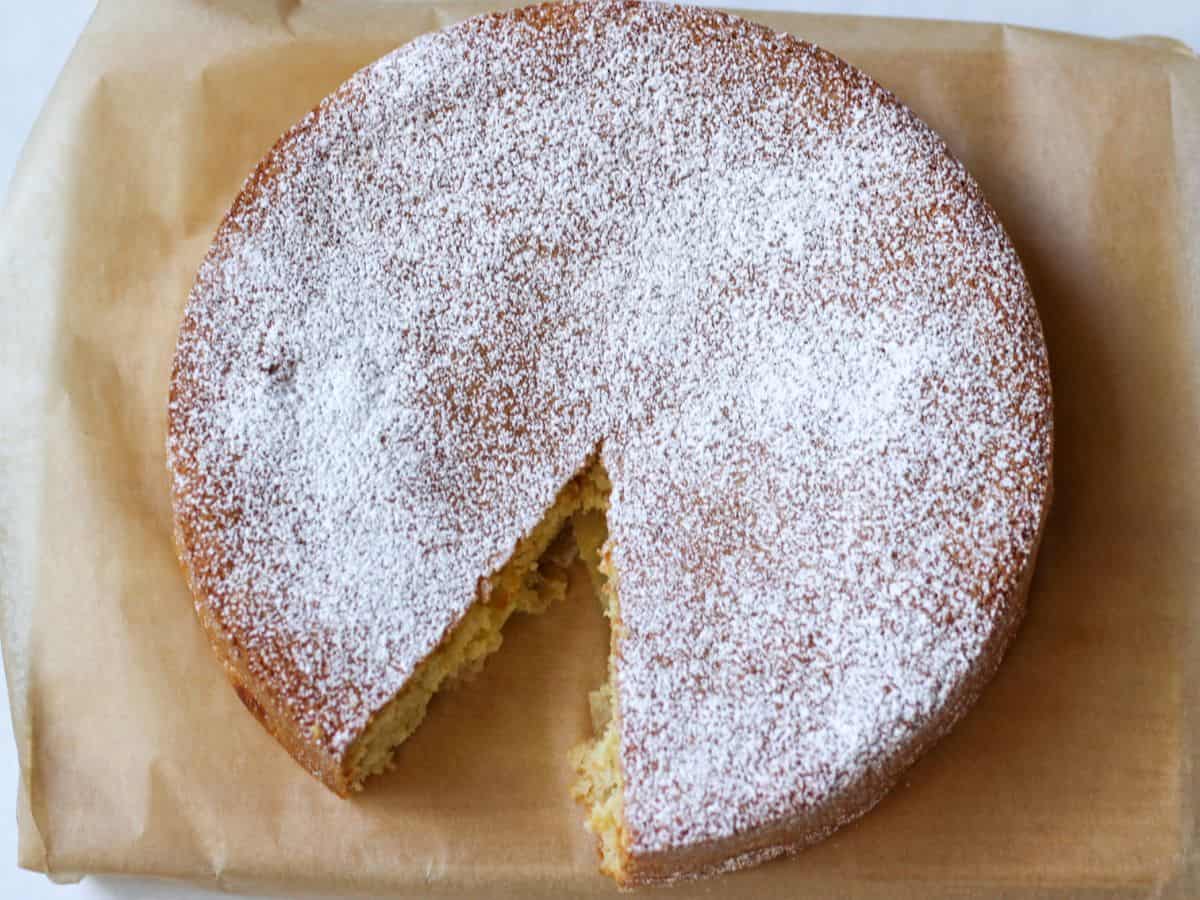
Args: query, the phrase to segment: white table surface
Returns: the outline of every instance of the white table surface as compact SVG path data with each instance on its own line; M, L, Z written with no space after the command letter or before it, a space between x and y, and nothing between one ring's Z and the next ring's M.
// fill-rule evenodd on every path
M997 21L1112 37L1139 34L1160 34L1174 37L1200 49L1200 10L1194 0L1089 0L991 0L969 3L946 0L870 0L804 3L797 0L726 0L721 5L845 13ZM5 191L26 137L56 77L95 4L93 0L57 0L38 2L0 0L0 186ZM111 878L90 878L77 885L54 885L42 876L16 868L15 795L18 771L6 690L0 696L0 826L0 897L15 900L125 898L174 900L221 896L210 891L162 882Z

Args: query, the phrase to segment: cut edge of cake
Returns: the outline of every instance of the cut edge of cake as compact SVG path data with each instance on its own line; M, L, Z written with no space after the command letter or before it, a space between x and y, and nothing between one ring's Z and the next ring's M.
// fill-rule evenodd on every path
M514 612L538 614L565 596L568 583L567 569L580 553L611 619L615 608L615 592L610 592L599 559L606 533L605 518L611 485L597 453L560 490L558 496L531 532L519 541L507 562L492 575L479 579L475 603L412 674L398 692L378 710L345 754L339 785L330 784L340 794L362 790L366 779L392 769L397 749L417 730L435 693L468 680L480 672L487 657L498 650L503 642L502 628ZM612 697L608 685L593 693L593 721L599 696Z
M564 486L537 526L518 543L507 564L479 583L478 600L406 682L405 686L378 712L347 752L343 775L350 790L361 790L367 778L392 769L397 748L417 730L435 693L470 679L481 670L487 657L501 648L503 626L514 612L539 614L567 594L567 569L577 557L583 563L611 629L607 681L588 696L594 735L569 750L569 760L577 775L571 796L586 809L585 829L596 837L601 870L620 884L628 883L628 837L624 822L624 780L620 757L620 734L615 685L616 648L621 628L616 576L608 546L607 512L612 484L598 453Z
M570 761L578 776L572 790L573 798L587 809L585 828L596 837L601 871L621 884L628 884L628 835L624 822L624 778L620 758L620 732L616 690L617 643L621 633L617 575L609 551L606 522L603 515L585 512L576 518L574 530L580 557L590 575L595 592L610 623L610 647L607 682L589 696L593 736L570 750ZM612 488L601 464L593 470L606 492Z

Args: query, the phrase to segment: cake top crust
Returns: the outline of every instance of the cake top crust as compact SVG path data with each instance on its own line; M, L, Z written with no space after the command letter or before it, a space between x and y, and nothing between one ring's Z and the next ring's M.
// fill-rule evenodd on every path
M247 182L202 265L183 318L171 387L168 447L181 552L201 604L250 671L324 751L338 758L475 601L479 580L498 569L572 476L598 449L611 477L610 554L620 578L615 674L630 850L647 853L724 838L820 805L907 748L948 702L1009 613L1036 542L1050 483L1051 409L1047 360L1034 302L1012 245L974 182L937 136L873 80L821 49L720 12L625 2L581 2L483 16L413 41L358 73L283 138Z

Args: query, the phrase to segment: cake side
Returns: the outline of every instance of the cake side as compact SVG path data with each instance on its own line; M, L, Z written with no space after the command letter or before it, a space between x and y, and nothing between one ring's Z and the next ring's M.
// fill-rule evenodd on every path
M316 740L311 726L306 729L289 708L285 687L262 677L249 666L237 636L221 625L206 584L223 568L218 549L207 544L201 530L195 526L193 511L184 508L184 496L195 488L197 466L189 453L182 452L177 436L189 428L186 409L191 379L181 349L198 339L199 323L186 315L180 325L168 396L166 458L171 481L174 544L177 558L189 590L197 617L225 674L242 704L302 767L336 793L346 796L351 788L343 770L341 754L333 753L325 742ZM247 227L264 189L278 176L293 145L311 131L319 121L322 111L338 94L325 99L277 140L248 176L217 230L204 265L225 256L230 238ZM203 265L189 296L189 306L203 289ZM236 510L225 510L225 516L236 516Z
M589 702L593 736L570 750L569 759L578 776L571 795L587 811L584 827L596 837L601 871L623 883L628 865L628 835L624 826L623 805L624 779L620 761L620 724L615 677L616 651L621 628L618 592L619 578L611 564L606 517L612 485L601 458L588 475L596 486L600 504L576 516L573 525L580 560L585 567L610 629L610 649L606 682L590 693Z

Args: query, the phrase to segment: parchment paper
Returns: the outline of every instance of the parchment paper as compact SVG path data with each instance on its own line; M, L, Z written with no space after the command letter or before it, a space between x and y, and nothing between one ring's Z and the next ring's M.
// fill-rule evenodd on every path
M355 800L341 801L299 769L239 704L201 633L173 555L164 445L166 387L177 322L198 261L244 176L280 133L353 71L405 40L485 7L460 4L227 0L102 0L28 144L0 225L0 422L0 575L4 655L20 757L20 864L65 880L86 873L150 873L246 889L372 891L402 896L551 896L616 893L595 871L595 848L568 796L567 750L588 732L586 694L603 679L606 626L582 581L569 602L508 627L506 645L476 682L439 698L392 772ZM830 48L877 77L943 134L993 199L1027 266L1050 343L1057 416L1057 492L1025 625L999 675L975 710L874 813L798 858L668 893L672 896L1197 896L1197 630L1200 625L1200 61L1170 42L1117 43L995 26L749 14Z

